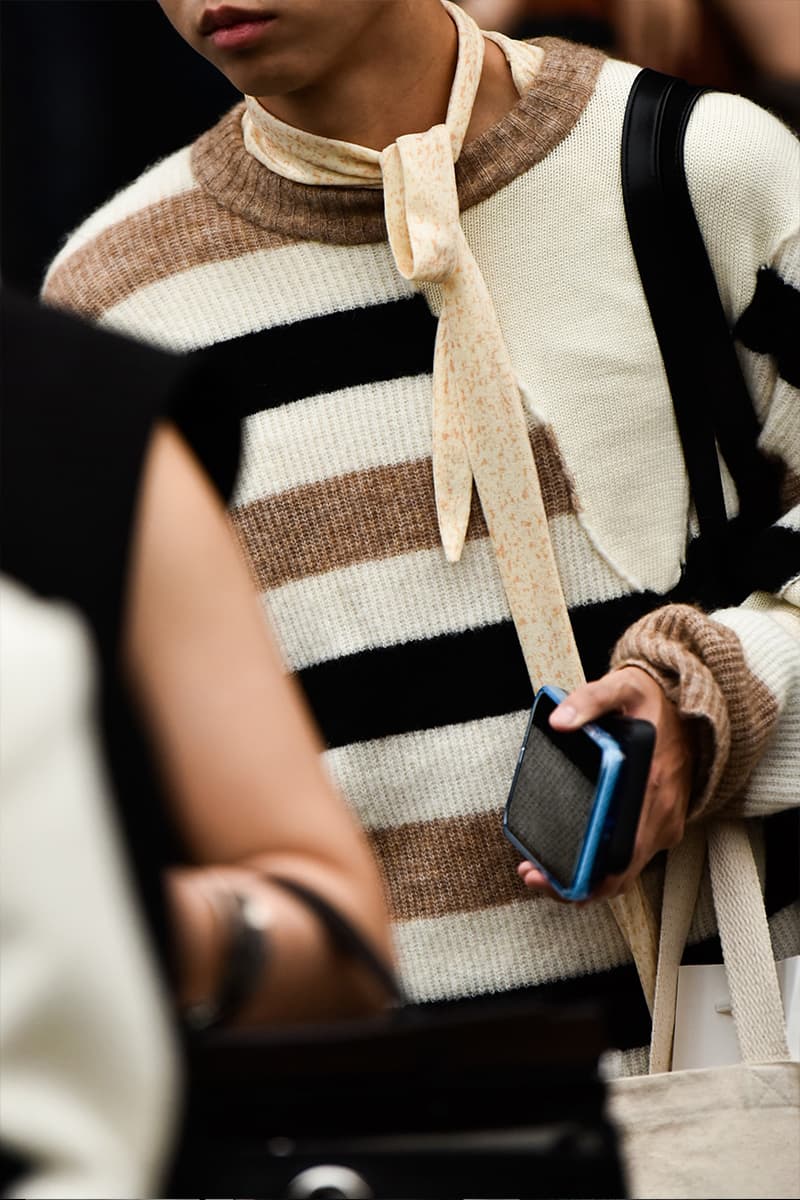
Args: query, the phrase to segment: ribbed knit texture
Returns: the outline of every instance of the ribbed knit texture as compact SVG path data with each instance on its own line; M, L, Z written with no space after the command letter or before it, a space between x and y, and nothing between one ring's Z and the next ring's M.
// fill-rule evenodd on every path
M708 723L714 746L705 747L707 758L698 765L699 792L694 799L692 817L708 816L726 807L734 809L733 798L744 794L745 785L775 726L777 702L770 690L755 676L749 676L739 638L726 626L710 621L702 612L684 605L671 605L641 619L620 638L612 657L612 666L638 665L656 678L684 716ZM743 688L741 683L749 678L749 686Z
M232 517L291 668L297 672L329 747L329 767L366 827L385 872L405 986L421 1000L461 996L586 977L586 991L612 984L629 955L606 905L571 908L525 893L499 826L532 695L481 514L474 505L460 563L445 563L438 537L431 473L431 369L439 299L436 285L411 286L395 270L385 238L381 195L372 189L313 188L275 177L243 149L240 106L194 145L160 164L78 230L50 269L46 299L81 309L101 322L182 350L210 346L232 382L222 401L244 417L244 460ZM488 286L521 389L560 578L587 676L607 671L615 643L638 619L646 622L617 653L642 659L642 644L676 699L710 731L696 809L762 815L797 803L800 772L800 645L789 603L800 563L800 519L787 514L751 566L754 601L713 614L666 607L696 601L695 562L701 557L669 392L626 231L619 178L619 152L624 106L636 69L566 43L542 39L545 56L534 84L508 116L465 148L456 166L464 232ZM787 330L799 295L796 143L774 118L735 96L704 95L686 134L688 180L731 324L741 323L740 349L770 453L782 463L787 506L800 478L798 351ZM790 953L797 923L778 913L783 952ZM710 908L704 906L692 937L711 932ZM730 514L737 499L725 474ZM645 882L657 892L656 864Z

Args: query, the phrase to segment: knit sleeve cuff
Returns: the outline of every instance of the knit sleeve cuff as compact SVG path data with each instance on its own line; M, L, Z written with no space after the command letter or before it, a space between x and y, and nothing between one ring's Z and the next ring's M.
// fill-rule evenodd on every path
M716 622L697 609L687 605L670 605L652 612L632 626L618 641L611 658L612 670L627 666L639 666L658 682L684 719L691 722L695 752L694 782L689 814L690 819L722 813L734 815L749 777L759 759L775 722L775 708L763 685L747 667L740 641L732 630Z

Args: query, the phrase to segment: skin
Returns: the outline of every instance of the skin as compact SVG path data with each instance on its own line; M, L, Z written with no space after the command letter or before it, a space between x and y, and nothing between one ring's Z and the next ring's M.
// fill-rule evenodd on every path
M305 906L263 876L280 875L311 886L348 916L389 964L393 957L380 877L363 833L322 767L320 744L297 688L285 671L246 567L231 535L224 510L182 439L170 426L158 429L149 448L138 505L124 633L124 662L162 769L166 793L193 865L170 870L167 881L177 945L180 1002L192 1003L213 994L219 976L226 933L214 906L214 895L227 885L259 900L270 915L270 959L260 987L241 1019L245 1025L366 1012L380 1007L386 998L363 969L334 952L317 918Z
M678 72L697 39L700 28L700 8L697 0L610 0L609 15L616 34L618 55L626 60L643 64L668 73Z
M717 6L726 16L748 50L754 62L762 71L779 79L800 82L800 4L795 0L716 0Z
M264 107L285 122L316 134L381 149L401 135L425 130L444 119L456 60L457 38L453 23L438 0L291 0L232 0L255 17L271 14L277 18L247 50L219 48L200 30L204 13L217 7L217 0L159 0L164 12L184 39L217 67L240 91L257 96ZM563 729L568 708L575 711L574 727L615 709L651 720L656 725L656 747L632 865L626 875L608 880L593 898L614 894L628 887L654 854L675 844L682 834L688 808L693 753L691 733L657 683L638 668L626 668L576 690L552 717L553 724ZM487 42L482 77L466 141L474 138L506 114L518 99L503 53ZM540 874L525 862L518 868L525 885L549 895L554 895ZM667 0L675 11L694 0Z
M480 28L490 30L508 33L512 35L516 25L520 22L529 14L530 6L529 0L463 0L462 6L473 18Z
M219 48L199 31L203 13L218 7L215 0L158 0L164 12L181 36L244 93L256 96L267 110L290 125L321 135L381 150L402 134L424 131L445 118L457 53L457 36L454 24L438 0L302 0L232 0L236 7L259 16L276 15L257 45L244 49ZM501 118L516 103L517 95L503 54L497 46L487 44L482 79L466 140L470 140ZM386 80L391 80L391 106L387 104Z

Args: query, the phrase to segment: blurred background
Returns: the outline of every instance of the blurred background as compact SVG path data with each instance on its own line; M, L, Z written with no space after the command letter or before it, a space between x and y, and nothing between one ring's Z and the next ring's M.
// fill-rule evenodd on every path
M619 58L680 76L691 82L742 94L769 108L800 133L800 0L462 0L463 5L483 28L498 29L521 38L551 34L598 46Z
M152 163L195 138L238 100L238 94L223 76L187 46L168 23L155 0L0 0L0 72L2 180L0 195L0 269L5 283L29 294L38 293L45 268L68 233L106 199Z
M67 234L99 204L153 162L196 137L237 101L237 94L225 79L181 41L153 0L0 0L0 60L2 95L2 176L0 240L0 268L6 283L30 294L38 292L44 270ZM682 75L692 81L749 95L800 130L800 0L462 0L481 26L525 37L551 34L593 44L630 60Z

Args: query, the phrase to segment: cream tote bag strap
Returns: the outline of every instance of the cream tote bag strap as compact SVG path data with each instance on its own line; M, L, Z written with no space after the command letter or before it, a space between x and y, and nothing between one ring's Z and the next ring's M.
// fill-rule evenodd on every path
M699 886L706 857L706 834L703 828L690 827L681 843L668 854L665 874L654 1000L652 1012L653 1019L650 1055L650 1072L654 1074L670 1070L677 995L678 972L696 903Z
M783 1008L760 883L746 823L742 821L721 821L712 826L709 835L709 859L714 901L730 989L735 1021L743 1062L781 1062L790 1059Z
M619 1133L629 1195L640 1200L695 1200L712 1197L728 1200L800 1199L800 1064L790 1061L785 1021L759 880L746 822L721 820L705 828L690 828L681 844L668 855L656 980L650 1073L612 1080L609 1090L609 1113ZM678 970L695 904L706 851L741 1061L732 1064L671 1070Z
M690 828L681 844L669 853L666 870L655 996L650 1061L650 1074L669 1071L671 1066L678 970L694 908L707 845L713 897L741 1056L743 1063L783 1062L789 1059L785 1019L761 889L746 823L742 821L716 821L706 829Z

